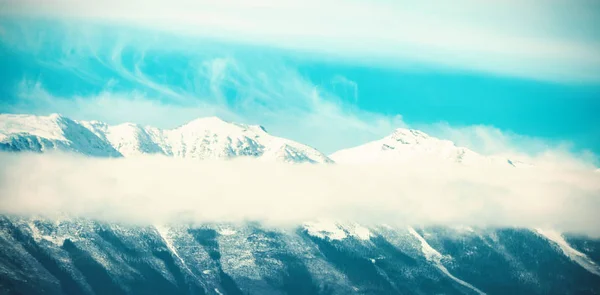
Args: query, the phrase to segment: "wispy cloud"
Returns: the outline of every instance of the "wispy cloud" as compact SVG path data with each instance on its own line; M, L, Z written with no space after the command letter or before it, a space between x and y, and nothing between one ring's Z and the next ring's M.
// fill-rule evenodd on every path
M50 1L28 0L9 0L4 3L0 12L7 15L46 16L68 19L91 20L116 24L131 24L192 35L314 52L332 57L353 58L394 67L409 67L415 63L426 63L446 68L483 71L492 73L561 81L600 81L600 41L598 37L597 20L600 13L600 4L588 0L514 1L486 2L466 0L456 1L370 1L366 2L356 1L211 1L91 1L55 0Z
M46 115L52 113L60 113L73 119L86 120L97 120L117 124L129 122L145 125L160 126L168 128L174 127L197 118L217 115L234 121L239 118L228 110L217 105L204 103L200 100L194 104L179 105L150 98L144 93L135 91L119 92L104 91L92 96L78 96L66 97L56 96L46 91L40 83L24 80L20 86L20 98L17 103L4 107L5 111L16 113L31 113L39 115Z
M5 42L23 52L32 52L32 60L40 70L50 68L55 72L75 73L83 81L70 81L68 92L53 91L50 78L38 75L38 70L26 76L16 88L16 100L1 107L2 111L42 114L58 112L75 119L104 121L115 125L125 121L171 128L198 117L216 115L230 121L263 125L273 134L291 138L317 147L328 154L340 148L360 144L388 134L396 127L405 126L400 116L381 115L356 108L352 103L358 96L357 87L353 81L336 76L331 81L351 90L340 94L319 86L302 75L293 64L280 57L238 50L233 47L175 38L160 34L139 35L133 30L123 30L115 34L97 27L72 28L67 26L38 35L35 29L25 25L20 29L9 30L17 40L34 40L29 44ZM53 46L54 54L46 55L42 50L48 45ZM64 89L59 83L55 88Z
M130 122L166 128L172 128L198 117L213 115L235 122L264 125L272 134L289 138L311 145L326 153L357 145L386 136L396 127L409 127L399 114L383 114L366 111L355 106L357 100L370 98L361 96L357 83L339 74L334 74L319 85L302 74L297 65L281 55L270 54L267 48L254 49L223 44L151 31L120 27L118 31L111 27L88 24L55 23L47 26L25 22L6 22L2 44L31 57L35 70L30 72L25 71L23 81L16 87L15 100L0 105L0 111L23 113L47 114L57 112L76 119L105 121L110 124ZM530 155L559 150L574 159L587 161L591 159L569 153L562 143L550 143L538 139L524 140L524 137L490 127L475 126L455 127L432 123L422 126L412 126L486 154ZM48 69L54 74L69 73L71 78L66 91L63 83L52 83L55 79L38 73Z
M236 51L234 47L224 47L217 44L206 45L202 42L184 40L159 34L141 36L134 31L124 29L115 35L99 27L64 28L57 31L47 30L44 34L29 36L40 32L25 26L19 30L9 29L10 34L19 33L21 43L6 43L23 51L32 51L40 69L50 68L54 71L70 71L82 79L84 94L78 93L78 81L69 81L74 91L63 93L48 90L48 77L34 75L26 76L16 88L17 101L3 104L0 110L19 113L49 114L57 112L76 119L105 121L110 124L130 122L166 128L172 128L198 117L216 115L230 121L264 125L272 134L290 138L314 146L327 154L386 136L396 127L411 127L425 130L433 135L450 140L484 154L501 154L524 158L550 153L565 155L574 160L595 163L594 158L571 154L566 143L550 143L544 140L516 135L490 126L455 127L437 123L408 126L399 115L386 115L361 110L353 104L360 98L359 85L343 76L334 74L324 85L318 85L301 74L295 65L276 55L266 57L249 51ZM44 44L52 44L58 54L48 55L43 53Z
M37 214L53 217L59 213L109 221L142 223L181 222L228 222L259 221L276 226L293 225L320 218L357 222L367 225L387 224L394 225L451 225L517 227L541 227L599 236L600 173L578 168L553 167L516 169L508 166L488 167L484 170L462 166L433 164L421 159L406 164L400 169L392 165L353 166L335 165L295 165L248 161L228 161L224 162L194 161L150 156L126 159L96 159L57 154L0 154L0 214Z

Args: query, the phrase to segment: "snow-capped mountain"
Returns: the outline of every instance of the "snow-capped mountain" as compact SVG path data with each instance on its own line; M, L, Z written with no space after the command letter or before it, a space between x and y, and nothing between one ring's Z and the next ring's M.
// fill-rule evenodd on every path
M92 156L109 157L117 157L122 155L117 150L105 141L95 135L89 130L77 122L73 120L54 114L47 116L17 115L10 115L2 114L0 117L0 150L19 151L28 151L41 152L53 150L58 150L74 152Z
M338 151L330 155L331 159L338 163L350 163L354 164L379 163L402 164L411 161L430 161L434 163L458 163L466 165L474 165L497 164L512 166L518 166L522 163L505 158L493 156L483 156L467 148L456 146L452 141L444 140L430 136L422 131L410 129L398 128L392 134L381 139L370 142L359 146Z
M382 225L364 225L318 220L280 229L264 227L258 223L230 224L221 223L154 225L119 224L66 216L56 219L33 216L0 215L0 294L354 294L600 294L600 240L539 229L447 227L409 227ZM112 126L96 121L76 121L60 116L0 115L0 150L41 152L59 150L104 157L130 157L146 154L160 154L176 157L203 159L224 159L246 156L267 160L320 163L332 162L329 158L312 148L289 140L269 135L262 127L230 123L214 118L198 119L171 130L128 124ZM336 152L331 156L342 163L397 163L417 159L473 165L480 163L515 165L506 159L487 157L416 130L397 129L391 136L358 147Z
M18 115L1 114L0 119L0 150L44 152L54 150L73 152L91 156L110 157L129 157L150 154L158 154L182 158L207 159L229 159L242 156L266 160L299 163L380 163L401 164L411 161L428 161L434 163L459 163L465 165L477 165L496 164L519 167L528 165L524 163L502 157L481 155L467 148L456 146L453 142L432 137L421 131L401 128L397 129L389 136L359 146L338 151L328 157L312 147L290 140L270 135L262 126L239 124L224 121L216 117L199 118L174 129L161 129L154 127L128 123L113 126L99 121L77 121L55 114L48 116Z
M247 156L267 160L300 163L327 163L332 162L328 157L315 149L293 141L268 134L263 127L256 125L246 125L227 122L215 117L197 119L175 129L167 130L128 123L113 126L97 121L77 121L55 114L49 116L15 115L2 114L0 118L0 149L12 151L30 151L41 152L55 150L74 152L92 156L118 157L123 156L128 157L146 154L159 154L176 157L202 159L229 159L241 156Z

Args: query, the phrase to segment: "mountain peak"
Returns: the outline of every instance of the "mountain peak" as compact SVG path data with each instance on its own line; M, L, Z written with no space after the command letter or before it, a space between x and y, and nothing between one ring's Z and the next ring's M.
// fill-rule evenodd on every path
M432 161L439 163L458 163L470 165L486 165L492 163L499 163L503 165L515 166L515 163L507 159L497 159L480 155L464 147L458 147L452 141L436 138L418 130L402 128L397 128L393 133L386 137L352 148L341 150L329 156L338 163L402 163Z
M398 128L388 137L394 140L401 142L405 144L417 144L421 143L426 140L433 139L429 135L419 130L402 128Z
M220 118L215 116L209 117L203 117L195 119L187 123L182 125L175 130L178 130L188 132L203 132L209 130L216 133L223 133L225 134L233 132L237 132L241 129L245 129L246 126L239 124L228 122Z
M193 125L216 125L231 124L231 122L228 122L216 116L211 116L207 117L200 117L188 122L182 126Z
M227 121L215 116L211 116L209 117L203 117L195 119L179 127L178 129L183 130L202 131L209 130L213 132L220 133L228 134L232 133L245 132L249 131L258 135L269 134L264 127L260 125L250 125L238 123Z

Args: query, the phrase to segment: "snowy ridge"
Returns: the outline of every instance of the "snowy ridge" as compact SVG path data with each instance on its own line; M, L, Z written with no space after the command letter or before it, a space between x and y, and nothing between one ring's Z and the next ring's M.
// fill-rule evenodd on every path
M193 271L188 267L185 261L179 254L176 249L173 245L171 240L168 235L169 229L168 227L159 225L155 225L154 227L156 231L163 241L169 250L179 261L184 268L189 274L194 275Z
M357 223L343 224L329 220L322 219L310 222L305 222L303 225L304 230L306 230L309 235L321 238L321 239L338 240L342 240L350 236L359 240L368 241L373 235L369 229Z
M426 240L411 227L408 228L410 234L417 239L420 243L422 252L426 259L431 262L443 273L451 279L456 282L466 287L479 294L487 294L470 284L458 278L451 274L448 270L442 263L443 255L436 250L428 244Z
M45 152L55 150L60 150L80 153L92 156L111 157L118 157L122 155L112 146L96 136L89 130L77 122L57 114L53 114L49 116L15 115L2 114L0 117L0 150Z
M591 273L600 276L600 267L593 261L587 257L587 255L571 247L568 243L559 232L552 230L535 229L536 232L542 236L550 241L555 243L561 250L566 256L572 260Z
M361 164L374 163L385 163L400 164L415 160L424 161L433 161L437 163L458 163L467 165L498 164L504 165L508 167L520 165L519 163L511 160L499 157L487 157L479 154L467 148L456 146L453 142L436 138L418 130L398 128L390 135L379 140L374 141L352 148L344 149L331 154L330 158L339 163Z
M173 129L163 129L130 123L126 123L113 126L97 121L75 121L57 114L45 116L0 114L0 150L44 152L55 150L74 152L90 156L111 157L132 157L150 154L155 154L182 158L205 159L230 159L238 157L251 157L262 160L296 163L343 163L358 164L377 163L402 164L410 161L431 162L435 164L454 163L465 165L501 165L507 167L523 167L528 165L502 157L481 155L467 148L456 146L453 142L436 138L417 130L398 128L390 136L356 147L337 151L328 157L312 147L290 140L270 135L262 126L239 124L225 121L215 117L199 118Z
M303 228L307 231L309 235L317 237L324 239L327 238L331 240L344 240L347 236L346 232L337 224L334 222L326 220L320 220L313 222L308 222L304 223Z
M332 163L329 158L315 149L293 141L268 134L263 127L226 122L216 117L200 118L174 129L168 130L128 123L113 126L97 121L76 121L54 114L49 116L15 115L1 114L0 119L0 150L45 152L55 150L74 152L90 156L113 157L130 157L151 154L157 154L183 158L206 159L229 159L242 156L258 158L264 160L298 163Z

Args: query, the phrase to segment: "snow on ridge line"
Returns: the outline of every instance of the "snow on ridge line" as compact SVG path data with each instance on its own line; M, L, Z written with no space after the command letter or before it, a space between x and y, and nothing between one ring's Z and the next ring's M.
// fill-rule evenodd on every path
M338 225L330 221L320 220L315 222L306 222L303 226L307 231L309 235L321 238L322 239L328 238L332 240L344 240L347 236L346 232Z
M193 272L188 266L184 260L179 254L169 238L168 235L169 228L164 226L158 225L154 225L154 227L156 231L163 241L167 247L172 253L175 257L177 257L180 262L184 268L188 271L190 275L195 276Z
M418 233L412 227L408 227L408 229L409 233L419 241L421 245L422 251L423 254L428 261L431 261L437 263L441 262L443 255L436 250L428 244L428 242Z
M453 141L437 138L429 135L421 131L413 129L398 128L388 136L355 147L343 149L330 154L329 157L337 163L358 164L387 163L402 164L413 161L425 162L432 161L435 163L457 163L472 166L491 165L499 165L499 167L517 167L528 166L523 163L499 156L485 156L478 153L465 147L458 147Z
M107 157L118 157L122 156L119 152L104 140L100 138L84 126L77 122L68 118L55 114L48 116L20 115L8 114L0 114L0 150L11 151L24 151L43 152L55 150L74 152L90 156Z
M408 227L409 233L418 240L421 245L422 252L426 259L431 262L443 273L451 279L461 285L479 294L486 294L471 284L460 279L451 274L445 266L440 262L444 256L428 244L428 242L418 233L412 227Z
M185 158L208 159L228 159L243 156L293 163L334 163L328 157L312 147L287 139L269 135L262 126L231 123L216 117L200 118L189 122L173 129L162 129L130 123L125 123L113 126L99 121L77 121L55 114L48 116L20 115L4 115L0 116L0 150L46 152L44 151L58 150L94 156L123 156L127 157L145 154L157 154Z
M303 227L309 235L321 238L321 239L342 240L350 236L367 242L373 235L369 229L357 223L353 223L347 225L328 220L321 219L316 221L308 222L303 223Z
M557 245L560 248L564 255L591 273L600 276L600 267L585 254L581 252L569 245L560 232L553 230L549 230L537 228L534 231L543 237Z
M398 128L391 134L382 139L370 142L357 147L339 150L328 156L307 145L283 138L270 135L262 126L241 124L228 122L215 116L196 119L172 129L163 129L131 123L124 123L112 126L99 121L76 121L56 114L48 116L20 115L0 115L0 150L32 150L38 152L44 152L50 150L65 150L93 156L128 157L147 154L156 154L184 158L207 159L229 159L237 157L251 157L271 161L279 161L291 163L322 163L365 164L391 163L400 164L410 161L432 161L436 163L455 163L478 166L491 164L509 167L527 166L518 161L492 156L483 156L467 148L457 146L449 140L442 140L415 129ZM30 139L27 134L38 136ZM6 138L12 135L20 138Z

